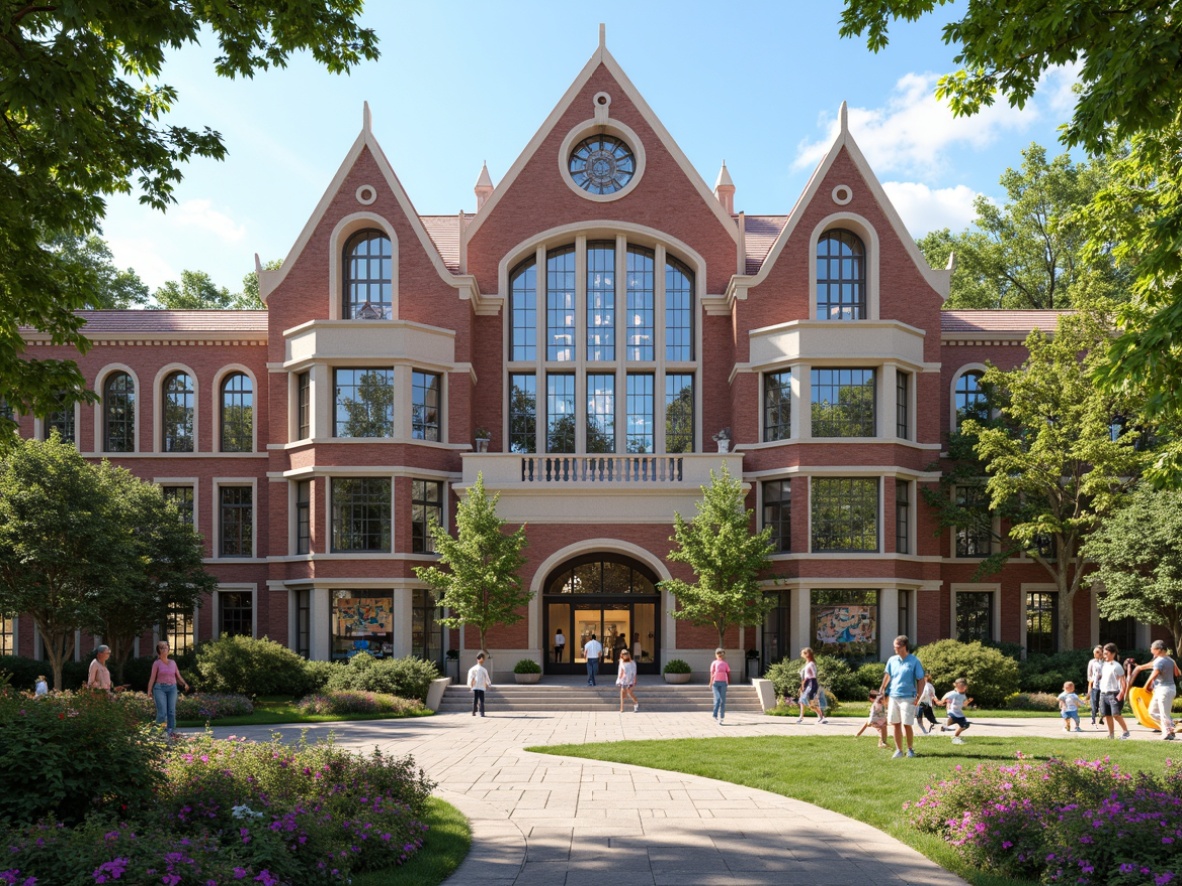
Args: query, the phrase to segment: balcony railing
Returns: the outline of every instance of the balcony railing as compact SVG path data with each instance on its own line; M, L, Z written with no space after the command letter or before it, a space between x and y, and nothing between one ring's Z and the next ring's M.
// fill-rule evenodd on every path
M520 457L520 480L525 483L681 483L684 479L684 456L678 455L532 455Z

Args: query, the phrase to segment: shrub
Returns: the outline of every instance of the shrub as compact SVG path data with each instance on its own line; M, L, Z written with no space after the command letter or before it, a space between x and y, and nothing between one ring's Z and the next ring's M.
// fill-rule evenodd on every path
M983 645L979 642L964 643L954 640L942 640L920 647L916 652L928 676L937 690L937 698L951 689L954 680L963 676L968 682L968 694L979 707L997 708L1003 705L1007 697L1018 691L1019 685L1018 663L997 650Z
M1074 682L1081 696L1086 693L1087 682L1086 678L1088 663L1094 658L1090 649L1080 649L1051 654L1032 654L1019 663L1020 682L1019 690L1023 692L1041 692L1059 694L1065 681Z
M663 669L663 673L670 674L688 674L693 672L688 663L681 659L675 659L668 660Z
M1060 709L1058 702L1057 694L1045 693L1035 693L1019 692L1008 696L1005 701L1005 708L1012 710L1045 711L1058 713ZM1088 700L1085 693L1081 694L1080 710L1088 710Z
M351 658L346 666L340 666L332 673L324 687L328 691L350 690L383 693L424 702L431 682L440 676L435 663L412 657L393 659L376 659L365 653L359 653Z
M882 684L883 678L885 674L885 663L879 662L871 662L861 665L856 672L856 677L860 684L866 689L867 693L871 691L878 691Z
M520 659L514 667L513 672L517 674L534 674L542 672L541 666L532 659Z
M52 672L48 662L17 656L0 656L0 669L11 674L11 686L20 691L33 691L36 675L45 675L50 684L50 688L54 689ZM86 680L90 659L82 662L66 661L63 665L63 686L55 688L65 690L77 690L83 688Z
M304 713L322 715L371 714L384 714L413 715L428 712L418 701L402 698L389 694L344 690L310 695L299 701L298 706Z
M817 655L815 661L817 666L819 683L836 699L857 700L865 699L866 690L846 661L833 656ZM800 672L805 663L803 658L797 658L792 660L784 659L772 665L765 674L766 678L772 680L777 696L789 695L794 697L799 694L800 684Z
M79 820L91 812L122 808L137 809L150 807L160 780L159 762L164 752L160 744L151 740L135 707L116 702L104 692L59 693L34 701L13 693L0 697L0 783L0 820L13 825L30 824L50 814L67 823Z
M330 661L313 661L305 661L305 679L307 683L307 692L320 692L327 686L337 669L345 667L342 663Z
M307 690L304 659L292 650L267 638L257 639L245 636L229 636L199 645L196 657L202 688L210 692L252 695L275 695L300 696Z

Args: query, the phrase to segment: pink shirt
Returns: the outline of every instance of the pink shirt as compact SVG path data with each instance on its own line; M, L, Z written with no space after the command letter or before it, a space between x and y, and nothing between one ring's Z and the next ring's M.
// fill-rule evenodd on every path
M164 661L157 659L152 666L152 673L155 678L155 683L163 685L176 685L179 673L179 669L175 661L171 659Z
M710 683L716 682L729 683L730 668L727 662L721 659L716 659L711 663L710 670Z

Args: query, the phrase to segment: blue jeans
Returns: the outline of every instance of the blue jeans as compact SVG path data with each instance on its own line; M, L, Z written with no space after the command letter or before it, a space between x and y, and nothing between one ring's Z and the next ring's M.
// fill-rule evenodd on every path
M156 710L156 724L167 723L167 728L170 732L175 730L176 724L177 684L165 684L157 682L153 687L153 694Z
M588 658L586 662L588 677L588 681L589 685L594 686L596 685L596 676L598 668L599 660L598 658Z
M714 700L713 707L713 716L721 720L725 717L726 698L728 683L719 681L715 681L712 686Z

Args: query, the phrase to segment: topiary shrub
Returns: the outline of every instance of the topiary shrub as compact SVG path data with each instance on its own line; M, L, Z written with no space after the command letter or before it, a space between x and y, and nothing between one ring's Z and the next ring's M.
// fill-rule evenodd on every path
M1000 708L1008 697L1019 690L1019 668L1017 662L995 649L985 646L979 642L964 643L949 639L922 646L916 652L930 680L934 684L938 698L951 689L955 679L963 677L968 681L968 694L978 707Z
M535 660L526 658L518 661L513 668L514 674L534 674L543 672L541 667Z
M882 684L883 678L885 674L885 663L879 662L871 662L861 665L856 672L856 677L861 685L866 689L867 693L871 691L878 691Z
M200 645L197 651L197 669L200 675L202 689L209 692L254 695L302 696L308 688L304 659L292 650L267 638L257 639L244 636L228 636Z
M435 663L412 657L393 659L376 659L365 653L359 653L351 658L346 666L338 666L330 675L323 689L327 691L350 690L390 694L404 698L425 701L431 681L440 676Z
M690 674L692 670L687 662L681 659L674 659L668 660L663 669L663 673L672 674Z
M815 658L818 671L818 678L821 686L837 699L852 700L863 700L867 691L845 659L818 654ZM790 660L784 659L772 665L764 676L772 681L778 696L798 696L800 687L800 671L805 665L803 657Z

